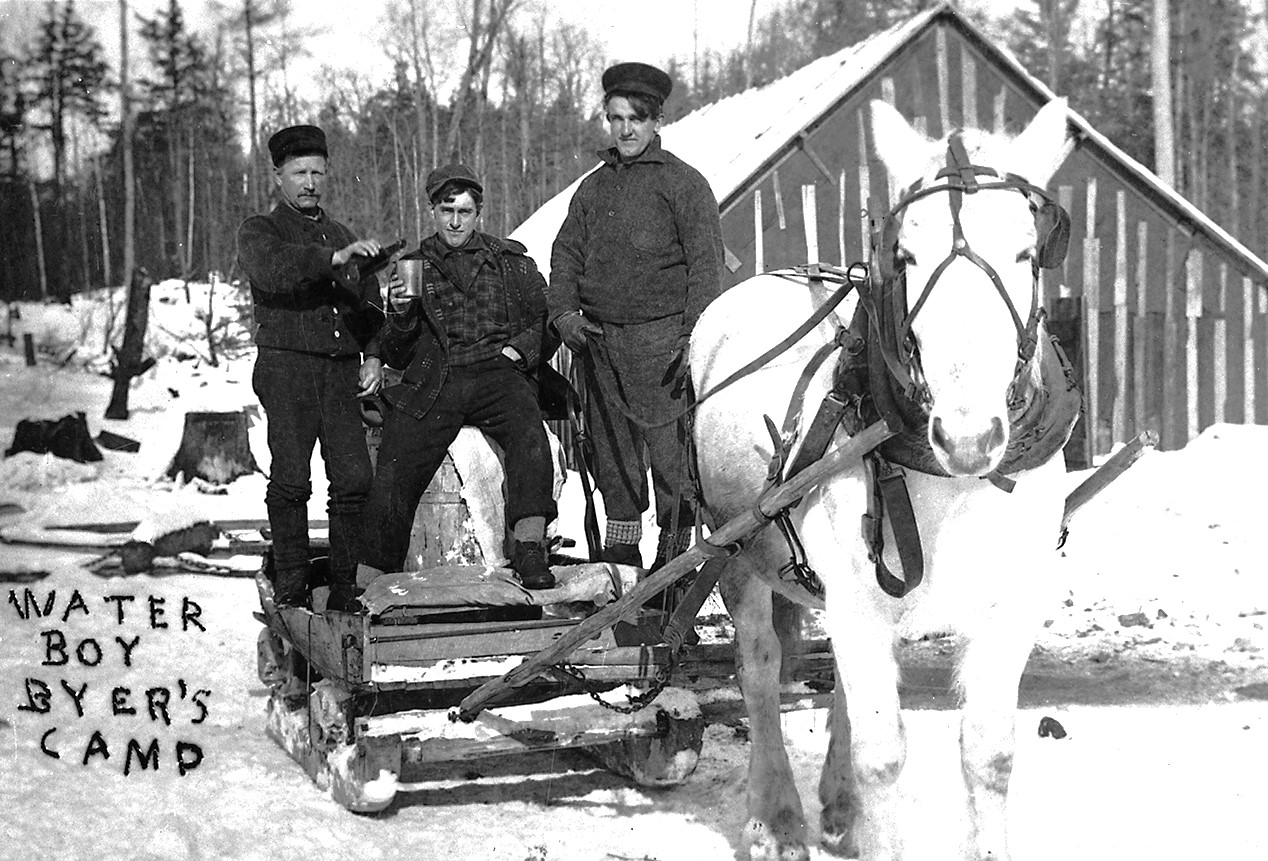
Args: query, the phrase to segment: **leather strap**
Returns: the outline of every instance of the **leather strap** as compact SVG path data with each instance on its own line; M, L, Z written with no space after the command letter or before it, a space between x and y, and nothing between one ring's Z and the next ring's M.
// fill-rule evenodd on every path
M919 532L902 469L895 467L874 451L865 461L871 489L868 512L864 517L864 537L869 550L869 556L876 566L876 576L881 589L892 597L901 598L921 584L924 573L923 551ZM883 559L884 544L882 525L887 509L900 560L902 579L890 572Z

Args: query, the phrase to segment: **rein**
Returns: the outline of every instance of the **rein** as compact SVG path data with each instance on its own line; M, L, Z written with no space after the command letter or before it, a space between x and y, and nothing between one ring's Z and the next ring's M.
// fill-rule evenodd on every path
M728 376L708 391L698 397L690 394L686 404L666 420L650 421L634 413L626 400L617 389L616 381L598 373L594 375L607 397L629 421L647 430L668 426L691 414L708 399L760 369L788 350L821 324L848 295L851 289L862 289L867 282L867 266L861 263L854 263L845 271L821 263L764 273L780 277L800 284L799 278L805 278L813 282L830 282L840 285L831 296L791 333L775 345ZM601 337L590 341L591 348L607 351ZM864 270L860 275L855 269Z

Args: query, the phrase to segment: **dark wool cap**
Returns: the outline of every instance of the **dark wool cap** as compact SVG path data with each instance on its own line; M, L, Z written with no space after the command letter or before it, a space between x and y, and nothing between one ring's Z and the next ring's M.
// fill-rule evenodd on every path
M274 134L268 141L268 145L274 166L280 166L288 157L315 154L328 157L328 153L325 134L320 128L310 125L299 125L282 129Z
M627 62L612 66L603 73L601 80L605 98L615 93L635 93L653 97L664 103L672 89L672 81L668 74L653 66L636 62Z
M429 201L448 183L455 182L472 188L479 194L483 195L483 187L476 173L467 165L459 163L452 163L435 168L428 176L426 182L426 191Z

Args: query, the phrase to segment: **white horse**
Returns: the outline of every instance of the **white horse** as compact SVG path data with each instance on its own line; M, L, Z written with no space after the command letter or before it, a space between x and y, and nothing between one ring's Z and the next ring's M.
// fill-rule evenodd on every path
M969 130L960 136L972 165L994 168L977 175L985 184L997 175L1017 182L953 195L945 175L949 143L928 140L884 102L871 105L875 147L897 188L934 190L908 196L892 253L906 272L907 316L914 345L913 379L924 384L929 430L922 438L944 475L905 471L926 560L923 583L899 599L883 592L859 531L870 489L862 467L841 472L815 488L791 514L809 563L825 585L822 601L775 573L789 558L788 545L775 528L764 529L731 560L721 578L722 595L734 621L737 672L752 729L746 842L752 859L806 858L809 833L784 746L779 715L780 665L786 639L773 620L774 594L823 609L837 669L830 743L818 791L822 805L820 841L832 853L867 859L897 859L903 855L899 778L907 752L898 694L897 642L932 630L957 633L956 685L961 697L961 762L971 832L962 857L1007 860L1005 802L1012 766L1019 681L1045 610L1052 605L1049 587L1065 492L1061 457L1010 475L1017 483L1010 493L983 478L999 467L1008 446L1013 385L1039 384L1037 367L1053 347L1036 314L1038 268L1033 259L1045 253L1033 206L1067 154L1065 101L1043 107L1029 127L1016 138ZM762 416L781 422L806 360L850 318L850 300L793 348L702 404L694 427L705 502L718 524L747 509L762 489L774 445ZM829 294L824 286L799 286L782 277L761 274L727 291L706 310L693 335L690 354L695 391L704 393L796 328ZM830 360L812 377L803 427L832 382ZM902 570L887 515L883 557L890 571ZM952 253L957 225L977 260ZM1025 362L1023 321L1037 338L1034 360Z

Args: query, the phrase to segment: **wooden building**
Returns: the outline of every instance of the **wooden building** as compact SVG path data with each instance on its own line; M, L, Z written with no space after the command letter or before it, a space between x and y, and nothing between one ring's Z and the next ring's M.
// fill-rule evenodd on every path
M1044 299L1053 327L1082 372L1086 415L1066 454L1077 465L1148 428L1159 432L1162 448L1179 448L1215 422L1268 423L1268 265L1071 111L1069 121L1075 149L1049 186L1074 218L1070 252L1062 268L1044 273ZM844 265L867 258L871 202L891 200L893 192L871 146L867 104L883 98L935 139L960 126L1018 132L1054 94L947 3L773 82L703 108L662 129L663 145L706 174L718 198L727 249L727 266L733 283L763 271L813 260ZM514 232L546 272L551 246L576 183L551 200Z

